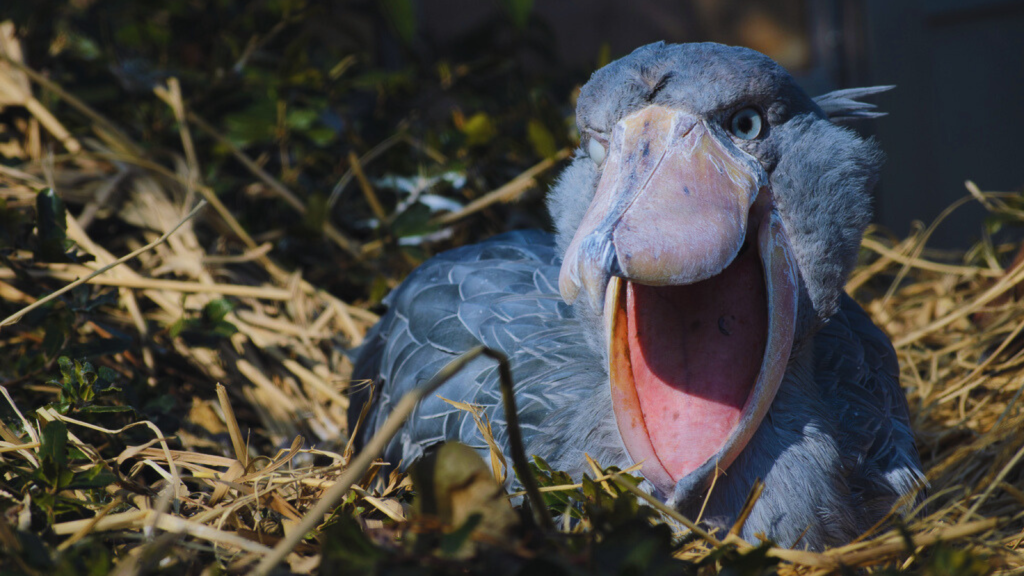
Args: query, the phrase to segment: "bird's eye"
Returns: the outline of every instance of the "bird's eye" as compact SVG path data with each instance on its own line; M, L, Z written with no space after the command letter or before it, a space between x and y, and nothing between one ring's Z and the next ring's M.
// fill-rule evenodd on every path
M750 140L757 138L761 134L763 122L762 116L756 109L748 107L737 112L732 118L730 122L730 130L732 134L741 139Z
M588 150L588 154L595 164L599 166L603 163L606 155L606 147L596 138L592 137L589 139Z

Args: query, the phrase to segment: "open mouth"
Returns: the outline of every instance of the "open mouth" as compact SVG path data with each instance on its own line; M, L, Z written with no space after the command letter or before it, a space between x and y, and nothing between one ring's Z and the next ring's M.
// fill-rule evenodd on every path
M747 444L768 411L786 370L795 332L798 274L781 219L777 215L764 171L754 159L727 143L701 120L688 113L652 105L617 123L595 196L565 255L559 281L560 292L568 303L585 294L594 310L604 314L609 350L609 369L614 413L625 448L634 462L643 462L642 472L663 496L678 500L706 487L717 468L726 469Z
M770 406L784 374L792 345L795 313L795 279L784 249L780 250L768 220L766 234L758 234L744 243L736 257L720 274L686 285L650 286L615 277L609 281L604 308L609 347L609 369L614 409L624 444L634 461L643 461L643 474L665 495L671 494L678 482L697 471L727 468L747 443ZM760 232L753 217L750 232Z

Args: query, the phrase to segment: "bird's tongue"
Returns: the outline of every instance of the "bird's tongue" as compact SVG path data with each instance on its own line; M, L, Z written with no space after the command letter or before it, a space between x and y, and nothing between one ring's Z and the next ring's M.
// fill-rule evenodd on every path
M734 260L722 273L695 284L658 287L627 283L625 303L628 350L634 386L654 454L673 481L677 481L696 469L718 453L739 423L761 367L768 331L768 312L764 278L756 249L748 249Z

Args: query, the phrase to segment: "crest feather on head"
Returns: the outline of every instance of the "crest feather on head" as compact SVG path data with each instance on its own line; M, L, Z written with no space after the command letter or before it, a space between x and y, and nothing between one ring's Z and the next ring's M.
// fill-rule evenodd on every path
M877 86L845 89L830 92L812 99L825 113L830 120L835 123L841 123L854 120L878 118L886 115L885 112L876 111L877 105L859 101L859 99L888 91L896 87L893 85Z

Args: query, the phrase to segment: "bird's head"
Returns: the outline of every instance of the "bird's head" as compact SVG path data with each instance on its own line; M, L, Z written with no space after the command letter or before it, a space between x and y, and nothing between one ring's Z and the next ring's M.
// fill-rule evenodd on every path
M755 50L711 44L657 45L645 46L597 71L581 90L576 111L582 146L548 199L564 256L558 285L563 299L598 328L607 359L616 419L625 446L634 461L644 461L643 474L665 497L686 498L705 486L716 467L726 468L750 440L771 405L792 356L836 310L870 213L869 194L882 159L875 145L829 119L875 115L852 97L872 91L838 93L817 102L806 95L783 68Z

